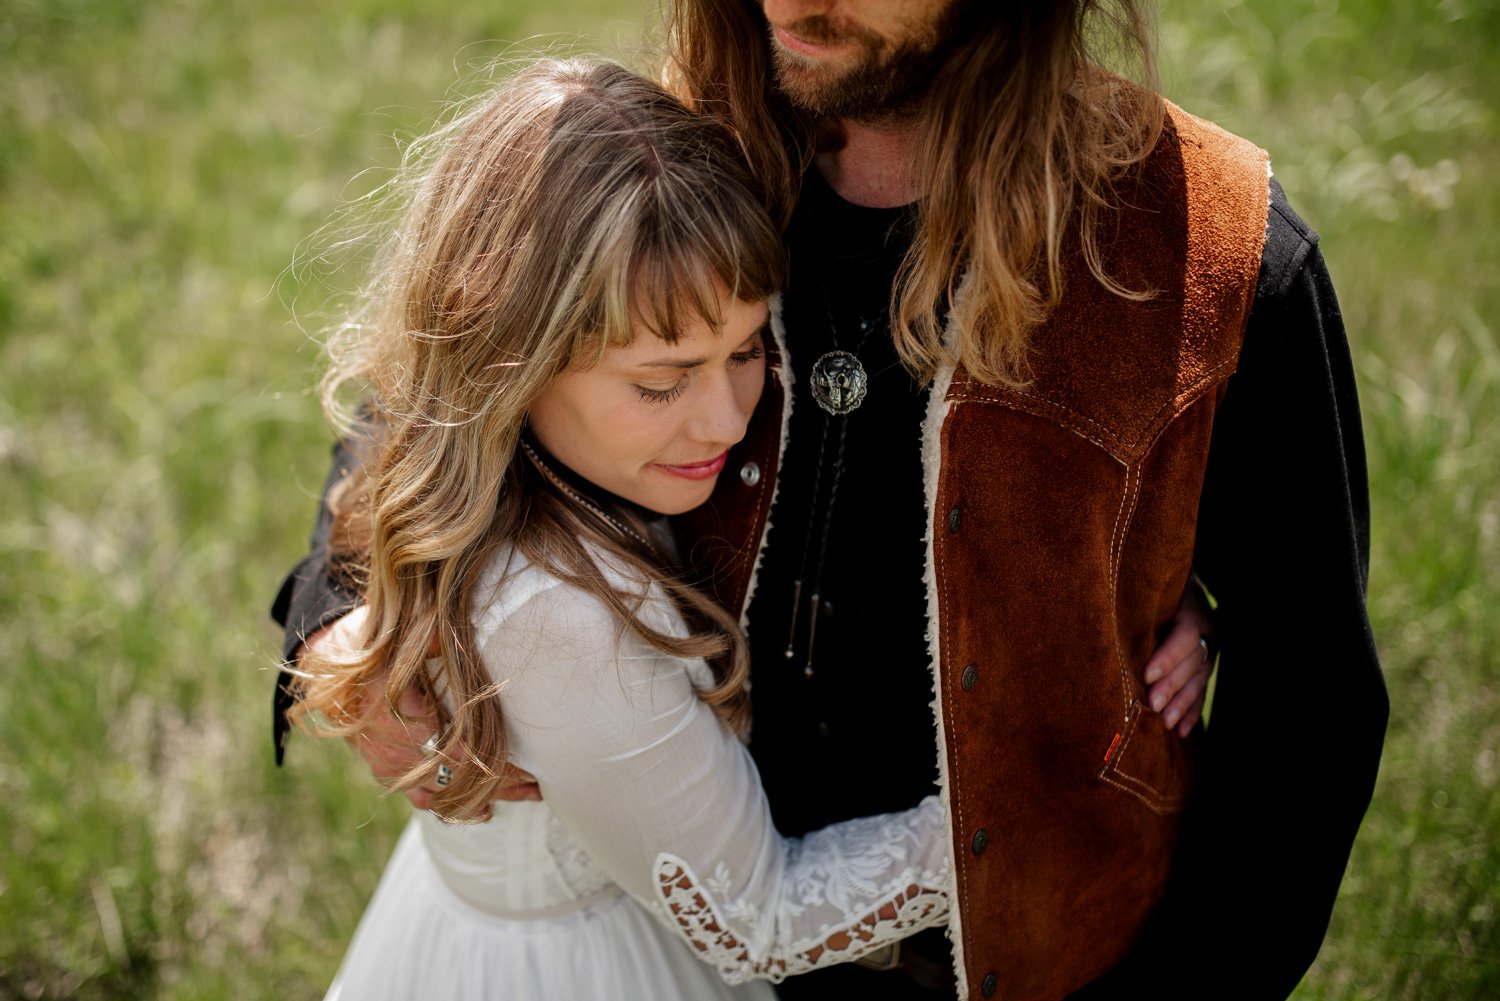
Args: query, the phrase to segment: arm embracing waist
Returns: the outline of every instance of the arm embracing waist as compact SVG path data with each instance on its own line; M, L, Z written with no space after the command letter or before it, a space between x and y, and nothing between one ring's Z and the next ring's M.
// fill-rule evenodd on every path
M756 976L775 980L832 963L848 961L923 928L944 923L948 910L948 833L943 808L934 796L909 811L836 824L801 839L786 839L775 830L752 758L693 691L707 679L707 665L664 655L622 628L598 601L559 584L543 586L518 602L510 594L478 628L485 660L502 689L514 762L536 775L548 804L584 849L616 880L732 983ZM673 612L649 600L643 613L657 629L682 629Z

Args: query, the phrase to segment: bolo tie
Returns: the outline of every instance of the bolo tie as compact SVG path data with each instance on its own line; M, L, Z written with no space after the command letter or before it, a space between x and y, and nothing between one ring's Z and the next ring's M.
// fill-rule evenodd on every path
M795 645L803 590L809 579L809 564L826 459L834 426L837 430L832 471L815 562L811 563L807 656L802 671L805 678L813 678L817 626L823 604L821 585L833 515L843 470L850 415L861 406L867 397L872 376L867 373L860 357L872 334L883 325L866 318L858 320L859 338L852 352L839 347L838 329L825 289L824 303L834 347L817 358L811 370L809 384L813 400L824 413L812 490L811 507L798 574L793 583L793 607L784 657L790 664L796 657ZM874 374L882 374L894 364Z

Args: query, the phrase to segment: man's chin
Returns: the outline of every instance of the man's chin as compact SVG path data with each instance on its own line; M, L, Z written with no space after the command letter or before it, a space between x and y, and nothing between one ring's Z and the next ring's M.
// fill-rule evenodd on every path
M931 65L922 65L919 59L881 60L855 58L834 64L829 61L815 61L778 49L775 53L775 78L777 89L791 106L816 118L875 122L906 119L922 103L932 71Z
M831 67L820 61L815 61L794 53L778 50L775 54L775 77L777 89L793 107L819 117L829 114L829 95L842 95L842 85L848 73L848 69Z
M910 112L919 102L906 100L894 101L883 98L873 99L861 88L847 87L848 78L827 74L808 75L799 78L790 74L778 75L778 90L791 106L815 119L829 122L844 121L876 122L908 118Z
M908 119L924 103L932 81L957 45L959 14L969 4L955 1L923 28L894 41L849 29L833 42L805 41L802 35L791 34L792 44L783 43L773 30L771 43L776 87L790 105L817 118L876 122ZM802 53L794 45L799 40L811 50ZM824 38L824 34L803 32L813 39Z

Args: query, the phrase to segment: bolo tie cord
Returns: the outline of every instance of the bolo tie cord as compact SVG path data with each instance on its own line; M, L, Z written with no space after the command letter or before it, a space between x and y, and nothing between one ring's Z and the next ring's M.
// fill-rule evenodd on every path
M809 630L807 656L803 669L804 678L813 677L817 627L822 605L821 581L843 467L849 422L852 412L835 414L825 409L813 484L812 505L797 578L793 581L793 607L784 657L788 662L794 658L797 628L814 529L831 423L838 418L839 432L827 506L824 510L817 560L813 567L812 590L809 601ZM862 317L859 321L860 337L852 353L857 362L872 333L878 325ZM840 350L837 340L837 324L834 320L831 303L824 288L824 304L836 351Z
M841 476L848 430L847 416L839 419L839 434L828 502L824 510L818 555L812 578L813 586L809 601L810 611L807 659L803 668L804 677L813 676L817 626L821 607L821 580ZM801 597L816 520L810 515L799 568L801 572L793 584L793 606L787 644L783 657L789 661L795 657L795 641L801 604ZM816 513L830 426L835 418L833 414L825 414L813 487L812 512Z

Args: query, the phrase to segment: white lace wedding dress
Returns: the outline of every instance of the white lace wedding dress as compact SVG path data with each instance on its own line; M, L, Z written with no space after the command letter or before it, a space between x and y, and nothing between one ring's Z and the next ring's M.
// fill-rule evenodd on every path
M678 1001L772 997L767 981L853 958L947 918L947 826L935 796L907 812L837 824L797 840L776 833L749 753L695 696L692 685L712 683L706 664L664 656L623 628L600 602L507 552L494 562L476 598L475 630L486 662L501 689L512 758L538 778L544 802L501 803L484 825L450 825L419 812L406 829L352 941L328 998L340 1001L447 999ZM642 619L664 632L683 635L684 623L663 597L645 593ZM808 794L838 777L823 765L807 774Z

